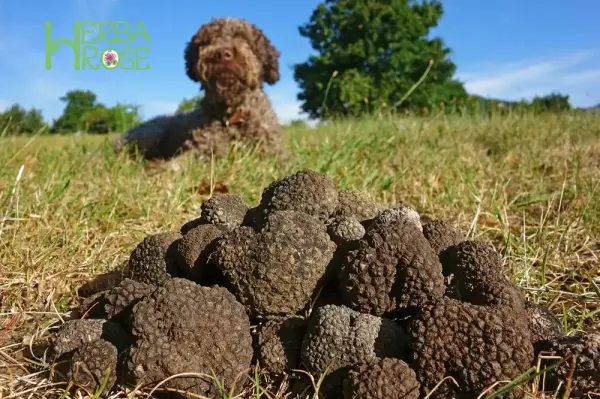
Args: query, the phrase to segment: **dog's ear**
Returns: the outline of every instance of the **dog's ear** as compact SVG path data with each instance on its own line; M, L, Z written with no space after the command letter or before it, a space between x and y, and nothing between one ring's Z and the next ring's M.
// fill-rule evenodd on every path
M185 48L184 54L186 74L193 82L198 82L199 80L197 73L197 67L199 59L199 51L198 36L196 33L187 44Z
M253 44L256 48L263 67L263 80L271 85L277 82L280 78L279 69L279 62L280 52L272 45L270 41L259 28L253 25L252 27L253 35Z

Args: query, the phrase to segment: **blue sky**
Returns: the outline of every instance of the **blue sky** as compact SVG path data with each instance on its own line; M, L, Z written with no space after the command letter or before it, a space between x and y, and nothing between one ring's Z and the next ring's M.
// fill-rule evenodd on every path
M141 104L144 118L174 111L181 99L196 95L199 87L184 74L183 51L185 44L200 25L215 17L231 16L245 18L259 26L269 37L282 54L280 59L281 79L275 86L264 86L282 122L303 117L296 96L299 88L293 78L292 64L304 61L311 52L309 41L298 34L298 26L307 21L319 0L298 0L286 2L279 0L204 0L0 0L0 50L4 55L0 68L0 110L16 102L28 107L41 108L46 119L58 118L65 104L58 99L70 89L89 89L96 93L100 102L110 106L118 102ZM557 91L569 94L574 106L590 106L600 103L600 0L579 0L575 2L560 0L444 0L445 15L433 33L442 37L453 50L452 60L458 65L457 76L471 93L512 100ZM151 65L146 71L106 70L73 70L73 52L65 47L53 55L53 68L45 70L45 21L52 21L52 38L73 38L73 22L82 20L129 21L133 27L142 20L150 39L150 45L138 39L134 45L149 46L150 52L141 65Z

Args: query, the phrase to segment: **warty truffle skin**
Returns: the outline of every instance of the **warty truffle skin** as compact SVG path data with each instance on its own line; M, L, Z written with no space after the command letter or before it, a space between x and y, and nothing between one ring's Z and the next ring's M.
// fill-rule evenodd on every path
M338 204L332 215L334 217L347 217L355 219L361 222L375 218L379 213L381 209L371 198L366 192L350 189L342 189L338 191Z
M297 317L290 317L290 318L275 320L269 320L258 328L257 335L257 355L261 368L266 369L270 374L280 375L288 371L298 368L300 361L300 356L302 340L306 331L307 324L307 320Z
M365 227L357 220L350 217L337 217L329 221L327 228L328 233L333 241L338 245L342 245L349 242L361 239L365 233Z
M510 281L504 276L501 258L492 245L483 241L467 240L449 248L447 252L447 261L444 265L444 275L453 275L448 288L448 295L457 299L479 305L499 306L512 308L514 312L526 313L525 308L525 298L521 291Z
M53 350L56 356L60 356L64 354L75 350L86 344L97 340L102 337L105 320L99 319L76 319L72 320L69 320L62 324L52 340Z
M394 224L401 220L407 220L414 224L421 233L423 230L419 213L415 210L409 207L402 205L400 205L394 208L382 210L375 218L368 222L367 227L368 230L376 229L380 229L387 225Z
M230 229L231 229L241 226L248 210L247 206L239 195L235 194L222 194L213 197L203 202L201 206L201 220L207 224L223 225Z
M466 240L466 237L448 222L444 220L433 220L423 225L423 233L433 249L438 255L443 265L444 263L444 252L450 247L458 244Z
M335 250L335 245L328 236L325 225L315 218L303 213L291 211L277 211L269 215L262 231L258 234L250 227L240 227L221 239L210 259L220 269L239 301L245 305L251 317L285 315L294 314L306 307L326 270Z
M446 377L451 376L455 379L459 387L449 381L444 382L434 394L434 398L467 397L476 397L492 385L500 381L510 381L529 369L533 361L533 347L528 329L522 327L524 321L518 320L523 314L514 314L508 309L493 310L487 306L479 306L449 298L444 298L439 301L425 306L409 324L408 328L411 339L412 365L423 387L431 389ZM522 396L522 391L515 390L506 398L517 398Z
M552 312L552 311L543 305L527 300L525 303L526 309L529 316L531 333L533 342L544 340L553 340L564 336L564 331L562 325L556 316Z
M552 356L569 357L564 363L546 373L545 390L558 390L558 384L562 383L558 393L562 395L570 374L573 359L575 363L570 398L583 398L594 397L593 393L600 393L600 334L578 334L573 336L565 336L550 340L539 341L536 345L536 353L543 352L545 357ZM562 360L544 358L541 367L548 367Z
M422 305L443 296L445 289L441 265L437 256L421 232L410 218L399 218L393 223L382 223L376 228L369 228L364 238L358 241L357 248L350 251L342 262L339 274L339 282L343 300L346 305L361 312L376 315L389 315L395 313L412 313Z
M310 319L302 345L302 359L308 370L313 373L334 372L339 369L348 368L362 362L370 361L378 357L401 357L405 355L406 343L405 333L401 326L393 321L375 316L357 312L344 306L325 305L316 309Z
M253 355L252 340L250 332L250 322L243 306L237 302L232 294L222 287L203 287L191 281L179 278L173 278L151 295L135 305L133 312L133 334L137 342L131 349L128 365L130 372L145 383L156 383L175 374L186 372L202 373L210 376L213 372L227 390L234 382L239 390L244 382L237 380L239 375L243 375L250 367ZM200 395L209 396L217 395L218 389L212 379L199 377L174 378L165 383L165 387L183 390Z
M263 218L274 211L295 211L302 212L317 218L323 222L327 220L334 211L338 203L338 192L334 181L326 175L312 171L301 171L272 182L263 192L260 204L259 205Z
M172 277L177 277L178 273L174 255L176 243L183 236L177 232L164 232L147 236L141 241L131 253L129 261L129 273L128 277L136 281L149 284L162 285Z
M184 277L203 285L213 285L216 281L218 272L210 265L208 260L211 253L217 240L229 231L226 226L210 224L202 224L191 229L178 241L176 249L175 257L179 270Z
M377 358L376 360L361 363L352 367L344 381L344 399L385 399L389 398L402 399L418 399L420 394L420 385L413 370L404 361L394 358Z
M68 374L74 381L77 386L83 388L88 392L92 393L97 389L101 387L108 373L107 383L103 391L103 397L107 395L114 385L117 379L117 348L109 342L99 339L88 343L76 350L73 356L70 370Z

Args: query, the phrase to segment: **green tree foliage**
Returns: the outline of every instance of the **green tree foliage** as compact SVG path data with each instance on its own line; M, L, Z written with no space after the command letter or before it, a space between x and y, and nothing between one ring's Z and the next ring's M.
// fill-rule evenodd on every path
M7 135L26 135L38 133L42 129L46 127L41 111L35 108L27 110L22 107L18 104L13 104L12 106L0 114L0 133Z
M433 63L426 80L398 107L408 109L439 106L442 102L453 104L466 99L467 94L461 82L452 79L457 67L449 60L450 49L445 47L441 38L428 38L429 31L436 26L443 13L443 7L439 1L383 0L326 0L314 10L309 22L299 28L300 34L310 39L311 45L318 55L311 55L306 62L295 65L294 77L301 89L298 99L302 102L302 109L313 118L335 115L357 115L378 110L383 106L390 107L397 103L422 76L426 72L431 59Z
M54 123L52 127L52 133L70 134L80 132L95 134L105 134L113 132L122 132L142 122L142 120L139 114L139 107L135 105L125 104L118 104L113 107L108 107L101 103L97 102L97 98L96 94L88 90L74 90L66 93L60 100L66 103L63 113Z
M83 129L83 116L88 112L95 108L97 99L96 94L88 90L75 90L65 93L67 94L59 99L66 103L63 113L54 123L52 129L52 133L74 133Z
M533 110L537 113L554 112L559 112L568 111L572 109L570 102L569 95L563 95L559 93L552 93L548 95L541 97L535 97L532 101L532 106Z
M177 115L178 114L190 111L194 109L198 106L198 102L204 97L201 94L188 99L187 98L182 100L179 105L176 111Z

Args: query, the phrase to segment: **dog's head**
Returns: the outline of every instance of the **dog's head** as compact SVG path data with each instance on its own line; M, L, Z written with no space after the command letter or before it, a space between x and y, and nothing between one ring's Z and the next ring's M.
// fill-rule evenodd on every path
M231 97L236 96L245 90L259 88L263 82L274 85L279 79L279 58L280 54L272 45L263 32L254 25L244 20L233 18L222 18L213 20L201 27L186 46L184 55L187 75L192 81L199 82L206 91L214 93L226 100Z

